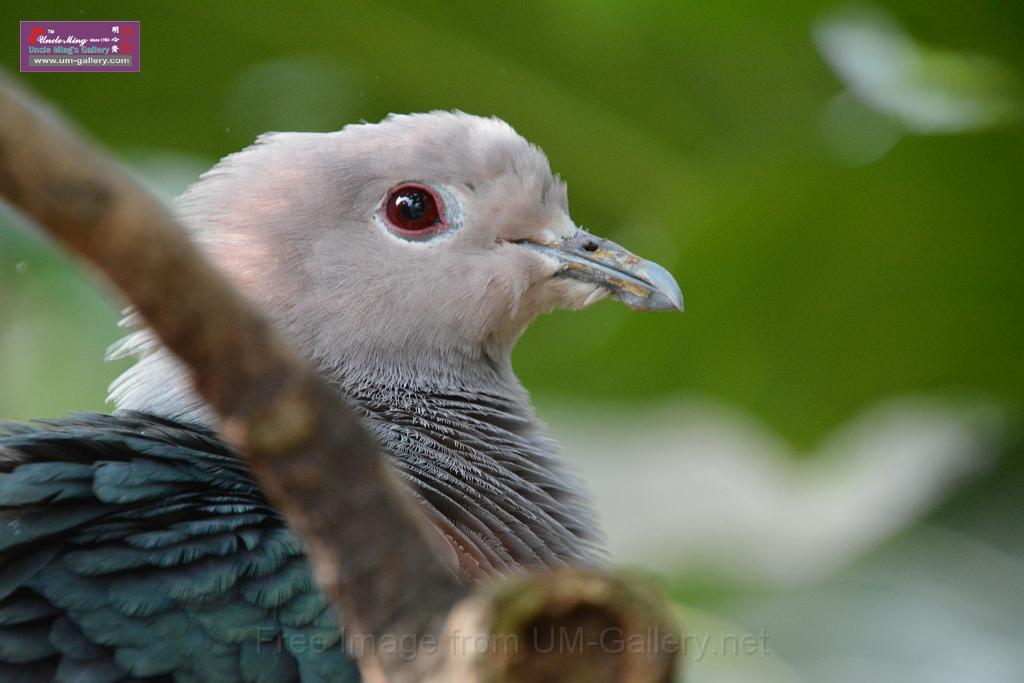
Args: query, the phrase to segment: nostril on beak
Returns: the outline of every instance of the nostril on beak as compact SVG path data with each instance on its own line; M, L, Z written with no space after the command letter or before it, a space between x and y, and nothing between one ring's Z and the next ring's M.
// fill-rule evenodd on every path
M591 240L586 242L583 246L583 249L588 252L594 252L598 250L599 246L596 242Z

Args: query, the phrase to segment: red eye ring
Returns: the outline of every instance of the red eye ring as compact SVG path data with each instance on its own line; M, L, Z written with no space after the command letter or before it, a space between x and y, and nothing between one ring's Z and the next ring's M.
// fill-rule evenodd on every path
M420 238L440 232L447 228L447 222L443 210L443 204L437 194L430 187L417 183L404 183L390 190L385 200L382 213L392 231L403 237Z

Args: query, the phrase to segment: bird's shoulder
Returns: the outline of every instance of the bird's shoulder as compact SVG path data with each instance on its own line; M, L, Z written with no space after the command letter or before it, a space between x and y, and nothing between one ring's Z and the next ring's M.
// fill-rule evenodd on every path
M0 680L165 681L261 681L281 683L359 679L351 660L343 653L336 621L314 584L297 538L288 531L249 477L245 465L207 429L142 414L128 413L114 415L82 414L63 420L0 426Z

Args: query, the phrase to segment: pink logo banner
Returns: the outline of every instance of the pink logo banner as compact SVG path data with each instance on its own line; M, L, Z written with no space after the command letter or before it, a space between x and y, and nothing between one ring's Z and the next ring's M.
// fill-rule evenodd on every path
M25 72L140 72L140 21L20 21L20 71Z

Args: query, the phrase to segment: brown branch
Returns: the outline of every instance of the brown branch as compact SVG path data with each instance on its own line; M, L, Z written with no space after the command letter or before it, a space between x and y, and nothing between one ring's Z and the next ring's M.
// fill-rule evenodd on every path
M51 234L62 246L94 265L133 305L164 344L190 368L196 388L220 416L223 436L240 452L246 455L262 488L303 541L318 583L345 623L348 638L378 646L354 649L367 682L533 680L598 681L663 681L670 675L673 658L654 654L623 658L600 648L575 662L600 662L606 654L618 661L582 678L591 669L557 658L561 678L551 676L554 658L535 647L515 657L488 649L468 651L451 638L507 632L528 640L541 623L590 629L602 624L639 631L656 624L672 635L671 619L630 582L592 574L572 573L521 581L498 592L480 592L463 602L468 592L434 551L435 538L379 453L379 447L344 401L307 365L201 255L165 205L0 72L0 196ZM418 656L379 646L415 634Z

